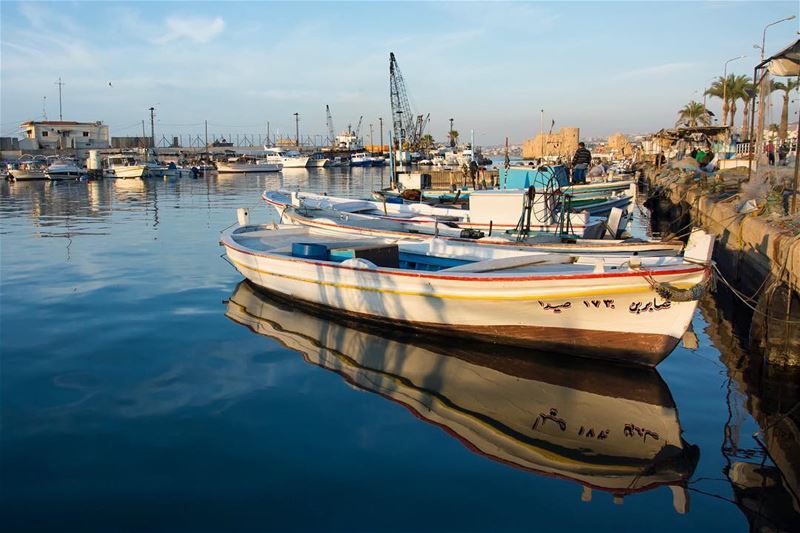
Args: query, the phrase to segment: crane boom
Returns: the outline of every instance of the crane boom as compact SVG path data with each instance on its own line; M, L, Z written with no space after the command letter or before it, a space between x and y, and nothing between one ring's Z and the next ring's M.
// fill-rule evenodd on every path
M332 147L336 142L336 136L332 118L330 110L329 105L326 105L327 125L329 137L330 137L329 142Z
M415 123L415 116L412 114L403 77L396 60L393 52L390 52L390 98L392 114L394 142L399 144L401 138L410 145L415 146L419 140L416 134Z
M355 132L355 137L359 139L362 124L363 116L362 114L359 119Z

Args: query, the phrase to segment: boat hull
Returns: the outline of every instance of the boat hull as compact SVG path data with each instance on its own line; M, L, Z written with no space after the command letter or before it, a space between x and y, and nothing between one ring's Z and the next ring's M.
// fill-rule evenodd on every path
M219 173L253 173L278 172L282 169L282 165L271 163L254 165L256 164L243 164L217 163L217 169Z
M668 335L619 332L558 327L546 327L531 325L464 325L414 321L349 311L305 299L303 303L310 310L327 314L336 314L345 319L371 322L377 325L404 329L410 332L429 335L434 334L456 339L534 349L538 351L564 353L569 355L640 366L655 367L673 351L680 339ZM260 289L277 298L295 296L267 286L259 285ZM253 278L248 278L251 282L258 283Z
M221 241L229 259L244 276L263 289L361 319L450 336L531 348L654 367L671 352L688 327L697 305L696 301L681 302L665 300L652 289L652 281L666 282L677 288L689 288L706 280L709 267L692 265L661 270L562 275L500 274L495 275L413 271L382 268L362 268L277 254L263 253L244 248L233 239L230 231Z
M8 172L8 176L17 181L37 180L41 180L48 179L44 171L26 170L13 170L13 169Z
M47 172L47 178L52 181L67 180L73 180L78 178L84 173L78 172L55 172L57 173Z
M292 158L283 158L282 162L283 168L307 168L310 158L308 157L294 157Z
M133 165L127 166L113 167L110 169L114 177L123 179L130 178L142 178L145 174L148 168L144 165Z

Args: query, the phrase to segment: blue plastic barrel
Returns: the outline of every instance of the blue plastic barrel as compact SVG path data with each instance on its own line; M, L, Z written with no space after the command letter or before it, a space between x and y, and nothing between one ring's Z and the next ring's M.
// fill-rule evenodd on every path
M322 244L312 243L292 243L292 256L301 258L317 260L323 260L325 261L329 259L329 251L328 247Z

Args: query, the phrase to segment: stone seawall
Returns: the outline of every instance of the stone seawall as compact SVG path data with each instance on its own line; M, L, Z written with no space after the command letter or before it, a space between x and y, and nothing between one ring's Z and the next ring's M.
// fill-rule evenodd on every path
M691 178L691 173L682 173L649 166L643 171L655 206L656 217L666 218L672 230L680 233L688 231L687 225L694 224L718 236L713 257L724 277L742 297L741 307L747 306L752 313L751 338L769 362L781 365L800 366L800 221L783 216L768 216L763 205L748 213L739 212L741 197L729 190L738 190L738 183L726 184L718 178L700 179Z

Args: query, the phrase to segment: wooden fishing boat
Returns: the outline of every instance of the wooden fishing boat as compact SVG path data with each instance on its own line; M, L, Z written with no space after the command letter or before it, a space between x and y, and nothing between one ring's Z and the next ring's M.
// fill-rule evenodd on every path
M591 216L608 216L612 208L618 208L629 212L636 198L637 190L635 183L626 182L628 186L624 188L615 187L603 188L593 186L589 189L584 185L564 187L560 189L560 198L569 198L570 208L577 211L587 210ZM412 189L383 189L372 193L372 197L377 201L385 201L408 204L421 202L433 205L462 203L466 205L473 190L459 190L455 192Z
M220 242L232 264L246 277L266 290L355 317L431 333L649 366L655 366L670 353L687 330L705 284L710 280L713 237L700 231L692 233L683 257L627 258L584 257L475 246L453 246L428 240L395 240L366 237L335 236L309 227L290 225L249 225L232 227L222 232Z
M644 256L677 255L683 250L684 243L678 240L664 241L647 241L639 239L587 239L563 240L556 234L542 234L519 239L513 234L497 232L487 237L484 232L451 227L443 223L435 227L410 221L389 220L371 215L318 208L285 206L276 208L282 222L312 227L335 234L364 235L387 238L407 238L412 237L460 242L472 245L514 247L535 251L581 255L640 255ZM621 210L609 218L608 227L615 236L619 231L619 225L623 219Z
M598 217L591 217L587 211L565 213L559 210L553 197L535 197L528 202L529 209L525 212L525 191L511 190L476 191L471 195L469 207L459 206L435 206L423 203L396 203L353 199L303 192L267 191L261 196L267 204L279 208L291 205L298 207L302 204L311 208L328 208L343 212L369 215L390 221L411 222L433 228L443 223L457 228L500 232L522 228L527 234L548 233L569 233L581 238L602 238L605 231L605 220Z
M401 335L388 328L372 328L363 322L345 321L339 316L315 316L295 304L261 294L248 282L241 282L227 302L226 317L301 354L307 362L336 373L351 385L401 404L421 420L441 428L476 454L536 474L564 479L583 485L583 499L589 497L593 489L612 493L617 499L665 485L672 490L675 509L683 514L687 509L686 483L696 467L698 448L684 441L676 407L669 390L656 371L578 360L566 361L548 354L533 354L528 350L488 349L460 343L436 344L418 336Z

